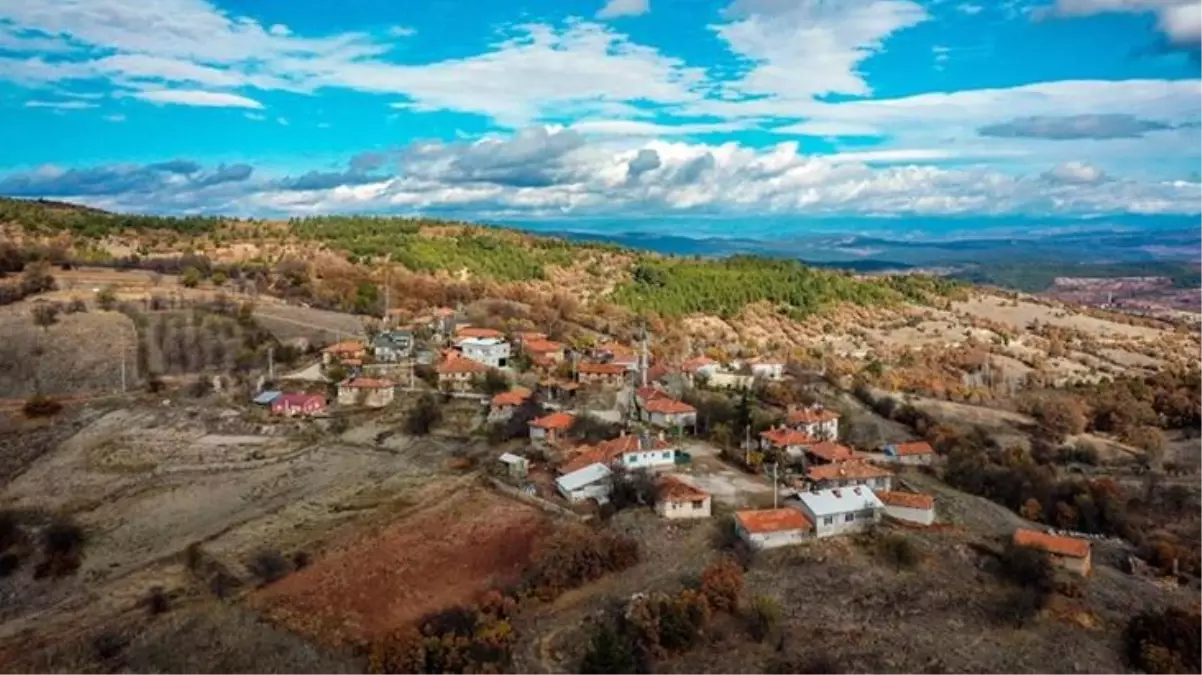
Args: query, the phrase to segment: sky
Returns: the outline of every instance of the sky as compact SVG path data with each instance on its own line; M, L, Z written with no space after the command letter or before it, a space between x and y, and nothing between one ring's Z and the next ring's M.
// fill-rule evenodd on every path
M1201 0L223 0L0 0L0 195L62 199L121 211L277 216L349 212L415 214L493 220L592 218L662 223L685 217L732 224L757 216L788 224L829 217L1063 218L1159 214L1198 215L1202 201Z

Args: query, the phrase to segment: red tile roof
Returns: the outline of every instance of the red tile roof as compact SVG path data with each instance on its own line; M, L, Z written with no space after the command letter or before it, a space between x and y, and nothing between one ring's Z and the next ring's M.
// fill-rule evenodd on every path
M1077 558L1084 558L1090 554L1090 542L1083 539L1059 536L1028 529L1019 529L1015 531L1013 540L1016 545L1026 547L1040 549L1052 554Z
M647 386L636 389L635 395L638 400L646 401L655 398L670 398L670 395L661 388L653 386Z
M561 351L565 346L561 343L544 339L531 339L529 340L524 340L522 344L522 348L527 351L535 353L549 353Z
M613 454L605 449L595 446L586 446L577 447L577 453L558 468L559 473L564 474L568 474L584 468L596 463L608 464L613 458Z
M382 389L392 387L396 385L391 381L386 379L368 378L355 378L343 382L338 386L343 387L365 389Z
M929 510L934 508L934 500L932 496L924 494L906 492L890 491L876 491L875 493L879 500L887 505L918 509Z
M894 446L895 451L898 456L908 456L928 454L933 454L934 450L928 442L911 442L898 444Z
M685 372L696 373L698 369L704 366L716 364L716 361L705 356L699 356L686 360L681 366L681 370Z
M616 438L601 442L597 446L614 455L623 453L636 451L640 449L640 438L638 434L627 434ZM670 447L670 443L665 440L655 436L652 439L652 447L643 449L660 450Z
M547 336L545 333L530 331L520 332L516 334L517 338L523 342L542 340L546 340Z
M855 454L852 449L839 443L831 442L819 442L808 445L806 449L807 452L828 462L842 462L854 458Z
M324 396L320 394L292 393L286 393L279 396L272 401L272 406L289 407L295 406L300 407L315 400L320 402L323 406L326 402Z
M464 327L456 331L456 338L503 338L504 334L500 331L488 328Z
M798 530L812 530L812 524L800 511L790 508L779 508L775 509L738 511L735 516L743 529L750 533L756 534Z
M701 500L711 497L708 493L673 476L663 476L657 483L659 500L666 501L683 502L688 501Z
M509 391L498 394L492 398L491 405L494 407L517 406L522 404L531 397L532 393L530 390L521 387L517 387Z
M655 397L646 401L643 407L647 411L652 413L667 414L682 414L695 413L696 409L692 406L686 403L667 397Z
M355 341L343 341L325 347L322 351L326 353L335 354L355 353L365 351L366 347L363 343Z
M571 427L575 420L574 415L564 412L556 412L532 421L528 425L538 428L550 430L565 430Z
M606 364L587 362L582 362L577 365L578 372L582 374L611 375L620 375L625 373L627 369L624 365L613 363Z
M791 429L781 428L773 428L760 433L760 437L768 441L775 447L784 448L791 446L804 445L810 444L814 442L814 438L803 432Z
M660 363L651 366L647 371L647 376L649 380L656 381L661 379L672 372L670 368L664 364Z
M488 371L488 367L471 359L459 357L452 357L443 361L436 366L436 372L440 374L471 373L483 373Z
M456 312L454 309L445 307L439 307L432 310L432 314L437 317L447 317L454 316Z
M893 476L893 473L883 468L874 466L861 461L844 461L835 463L810 467L807 472L807 477L814 481L848 479L867 479L889 477Z
M807 424L812 424L839 419L840 415L834 411L822 408L823 409L801 409L790 412L785 422L790 425Z
M636 434L628 434L623 436L598 443L594 446L578 446L578 453L558 469L562 473L570 473L595 463L609 463L621 457L624 453L642 450L663 450L672 446L666 441L654 436L650 447L640 447L640 437Z

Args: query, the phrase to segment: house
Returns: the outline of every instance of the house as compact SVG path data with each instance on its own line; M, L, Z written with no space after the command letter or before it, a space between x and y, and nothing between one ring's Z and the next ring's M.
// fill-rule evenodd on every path
M539 382L539 387L538 391L540 399L545 402L565 402L574 398L581 385L575 382L553 378L549 378Z
M803 512L814 524L816 538L820 538L863 531L879 521L884 508L883 504L869 488L857 487L839 488L798 493L799 505Z
M289 393L278 396L271 402L271 410L272 414L285 416L310 415L326 410L326 398L319 394Z
M786 419L786 425L790 427L807 433L817 439L832 441L838 438L838 421L840 417L839 413L818 405L807 407L790 411Z
M526 458L505 451L498 459L498 463L502 468L503 473L508 477L514 480L520 481L525 479L528 473L528 462Z
M624 383L627 370L625 365L614 363L605 363L583 362L576 366L577 380L583 384L597 384L607 387L619 387Z
M905 443L885 445L884 454L889 461L905 465L929 465L934 461L935 453L930 444L926 442L911 442Z
M855 452L850 447L834 442L823 441L809 444L805 447L806 458L815 463L835 463L848 461L856 458Z
M457 313L454 309L446 307L438 307L425 314L415 317L412 324L429 330L436 338L441 340L443 336L450 335L454 329L456 322L455 318Z
M645 406L647 402L655 398L671 398L671 395L661 387L652 385L637 388L634 392L635 403L640 407Z
M876 491L887 491L891 489L893 473L885 469L855 459L841 462L826 464L819 464L809 467L806 473L806 477L810 484L817 489L828 489L861 485Z
M520 387L515 387L509 391L498 394L492 398L488 417L489 421L496 421L509 419L515 411L533 396L531 390Z
M519 345L525 345L525 343L530 341L547 340L548 337L545 333L533 331L523 331L515 333L515 339L518 341Z
M592 499L602 503L607 502L612 490L612 472L604 464L594 463L584 468L562 476L556 479L556 486L559 493L567 500L574 503Z
M746 362L752 376L757 378L761 378L766 380L775 381L782 379L784 374L785 363L776 359L766 358L755 358Z
M322 364L341 363L348 359L363 359L366 354L366 348L363 343L356 341L343 341L328 346L322 349Z
M897 520L927 526L932 525L935 521L935 508L933 496L917 493L885 491L877 490L876 495L884 505L884 515Z
M639 366L639 356L637 351L631 347L617 342L609 342L601 345L593 350L594 357L604 363L622 366L626 370L637 370Z
M650 398L642 408L642 420L661 428L674 428L692 427L696 425L697 411L693 406L666 396Z
M657 483L657 498L655 509L660 516L669 519L709 518L711 516L712 502L710 494L674 476L664 476Z
M776 548L804 543L812 537L813 525L801 512L792 508L777 508L773 509L739 511L735 515L735 524L736 534L752 548L758 550Z
M459 341L458 345L464 358L472 360L491 368L506 368L510 355L510 344L503 339L492 337L469 337Z
M485 374L489 370L486 366L473 360L456 356L444 358L435 368L440 388L461 391L472 389L474 378Z
M338 404L343 405L361 405L375 408L384 407L393 401L395 393L395 384L387 379L364 378L353 378L338 384Z
M623 433L617 438L605 441L592 446L583 446L579 448L577 454L559 468L560 473L570 473L593 463L601 463L630 470L646 469L651 470L670 468L675 467L675 457L670 445L663 435L653 436Z
M759 433L760 449L765 452L773 451L780 452L792 460L803 460L805 448L815 440L811 436L799 431L782 427L775 427Z
M694 383L697 376L701 376L708 379L721 370L720 364L712 359L703 355L689 359L681 364L681 371L688 379L690 383Z
M454 342L458 343L467 339L491 339L502 340L505 336L500 330L467 326L458 329L455 333Z
M734 389L738 390L751 388L754 384L755 378L751 375L730 372L725 370L718 370L708 377L707 386L713 389Z
M531 359L537 365L544 366L557 364L563 361L565 357L565 346L561 343L544 339L528 339L521 342L521 348Z
M529 432L531 441L552 444L558 443L575 422L575 415L565 412L556 412L533 420L529 424Z
M1073 537L1060 536L1034 530L1020 528L1016 530L1013 536L1013 543L1018 546L1040 550L1047 553L1052 564L1082 576L1088 576L1091 572L1091 545L1089 541Z
M411 331L401 330L378 333L372 341L373 354L376 361L384 363L396 363L410 356L413 346L413 337Z

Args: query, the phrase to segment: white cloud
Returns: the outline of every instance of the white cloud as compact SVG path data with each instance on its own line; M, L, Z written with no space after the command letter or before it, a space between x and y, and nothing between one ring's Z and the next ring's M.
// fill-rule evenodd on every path
M392 37L404 38L413 36L417 34L417 30L414 28L409 26L397 25L388 29L388 35Z
M203 107L228 107L262 109L263 105L257 101L240 95L228 93L197 90L185 90L160 89L139 91L132 94L135 98L159 104L173 104Z
M253 121L266 121L266 116L262 114L256 113L248 112L244 113L244 117Z
M118 123L126 121L126 116L122 114L111 114L104 117L105 120L111 122Z
M1101 169L1083 162L1072 161L1059 164L1043 174L1044 178L1057 182L1073 184L1094 184L1104 181L1107 177Z
M965 4L958 5L956 9L960 12L967 15L976 15L983 11L983 6L967 3Z
M1056 0L1054 5L1039 15L1049 14L1065 17L1075 17L1109 13L1153 13L1157 16L1158 27L1170 43L1179 46L1196 49L1202 46L1202 0Z
M52 101L30 100L24 103L24 107L31 108L46 108L60 110L73 110L94 108L98 107L97 104L84 101Z
M650 11L650 5L649 0L608 0L604 6L597 13L597 18L602 19L608 19L631 16L639 16L645 14Z

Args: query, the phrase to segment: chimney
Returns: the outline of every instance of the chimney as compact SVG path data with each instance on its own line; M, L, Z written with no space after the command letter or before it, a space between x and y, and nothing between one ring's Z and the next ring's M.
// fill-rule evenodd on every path
M832 492L835 498L842 498L842 494L841 490L837 489L833 489Z
M858 486L854 488L853 487L853 491L856 496L861 496L861 492L859 487Z

